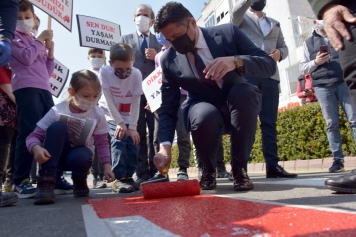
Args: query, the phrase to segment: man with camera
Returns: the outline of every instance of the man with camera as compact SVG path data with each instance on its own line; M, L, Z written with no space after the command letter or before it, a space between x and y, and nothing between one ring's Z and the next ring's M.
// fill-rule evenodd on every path
M327 128L327 135L329 142L330 148L334 158L334 161L328 172L339 172L344 171L344 156L342 150L342 141L339 128L339 108L338 104L340 103L347 117L350 124L355 142L356 142L356 116L355 107L352 101L349 90L343 79L343 73L339 61L339 54L330 43L325 32L323 21L314 19L315 29L312 35L304 43L304 52L303 57L300 63L300 72L305 75L310 73L312 77L312 84L321 107L323 116L326 122Z

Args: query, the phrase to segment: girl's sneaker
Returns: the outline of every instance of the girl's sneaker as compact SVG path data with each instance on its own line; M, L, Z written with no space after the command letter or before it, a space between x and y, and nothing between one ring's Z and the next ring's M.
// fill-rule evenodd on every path
M56 182L55 187L54 193L57 195L66 194L72 194L73 192L73 185L71 184L62 176L61 179Z
M18 196L14 193L13 192L7 193L2 193L1 189L0 192L0 207L3 207L11 205L14 203L16 203L18 200Z
M18 198L23 199L30 198L34 197L36 193L36 189L30 182L29 178L25 178L19 185L15 185L14 192L17 194Z

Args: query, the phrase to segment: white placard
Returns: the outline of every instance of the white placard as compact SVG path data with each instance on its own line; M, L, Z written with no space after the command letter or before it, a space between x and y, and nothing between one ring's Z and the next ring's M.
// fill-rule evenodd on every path
M120 25L104 20L97 18L86 16L81 15L77 15L77 19L79 34L80 46L85 47L89 47L98 48L106 50L110 50L111 45L116 44L119 40L120 35L121 37L121 32Z
M31 3L49 15L58 22L71 32L72 28L73 12L73 0L29 0Z
M55 59L54 60L55 64L55 68L50 79L49 79L51 90L52 95L58 98L61 93L63 89L66 84L68 77L69 73L69 69Z
M161 67L158 67L142 82L142 87L146 98L151 110L151 112L155 112L156 110L160 108L162 100L161 99L161 95L162 75L162 71Z

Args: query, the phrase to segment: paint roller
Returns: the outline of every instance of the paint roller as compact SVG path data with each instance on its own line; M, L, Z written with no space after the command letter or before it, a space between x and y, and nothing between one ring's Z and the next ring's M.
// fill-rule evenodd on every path
M198 180L182 180L184 181L168 182L145 182L140 185L141 192L142 192L145 199L169 198L174 197L188 196L199 195L200 193L200 186ZM167 175L168 171L165 167L162 173L163 175Z

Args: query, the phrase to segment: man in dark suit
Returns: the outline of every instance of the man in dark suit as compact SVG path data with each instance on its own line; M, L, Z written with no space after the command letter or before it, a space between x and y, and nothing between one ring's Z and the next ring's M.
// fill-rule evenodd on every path
M134 20L136 24L136 30L133 34L125 35L120 38L119 43L126 43L131 45L135 54L135 61L133 66L137 68L141 71L143 79L150 75L154 71L155 67L154 59L156 55L160 50L161 46L157 41L155 35L150 32L150 28L154 22L154 13L149 5L140 5L136 10L134 14ZM140 136L140 148L138 156L138 165L136 171L137 178L136 183L139 184L151 178L157 171L153 164L154 150L153 144L154 122L154 114L145 109L147 101L144 95L142 95L140 105L139 117L138 121L137 130ZM149 131L149 139L148 144L146 137L146 123ZM149 158L148 155L148 150L149 152Z
M261 108L261 93L258 88L245 82L241 75L252 75L263 78L273 76L276 70L276 62L263 51L257 47L233 24L227 24L204 29L197 27L196 21L191 14L182 4L175 2L168 2L158 13L155 24L155 30L161 32L167 41L171 41L172 47L161 57L162 76L162 100L159 131L160 151L155 155L154 163L159 171L169 167L171 160L171 147L179 107L180 87L188 91L188 97L182 106L182 113L186 128L191 131L194 144L203 162L203 171L200 183L202 189L210 190L216 188L216 174L215 170L217 166L216 155L220 136L225 133L230 133L232 151L231 156L234 181L234 191L251 190L254 186L247 174L247 164L254 141L258 114Z

